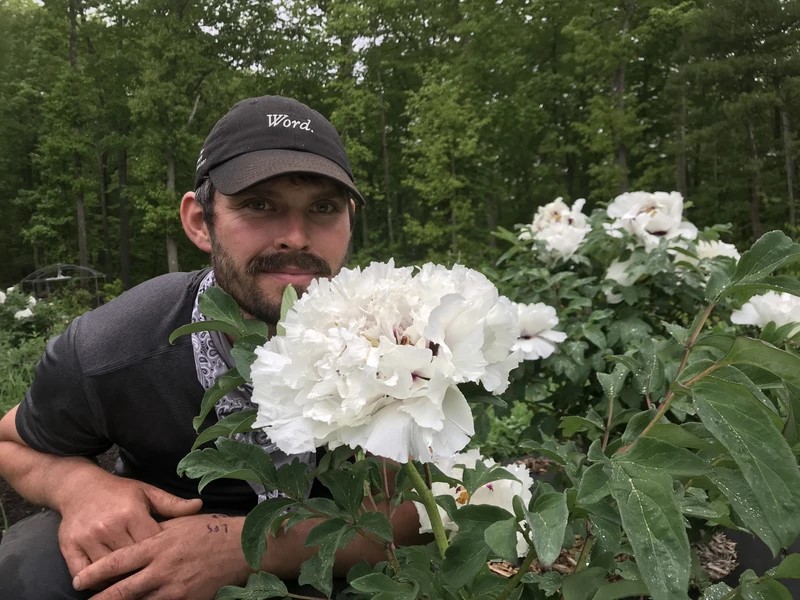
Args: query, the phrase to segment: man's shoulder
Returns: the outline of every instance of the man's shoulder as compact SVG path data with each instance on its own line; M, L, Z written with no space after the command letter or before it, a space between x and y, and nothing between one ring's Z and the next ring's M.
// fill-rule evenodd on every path
M81 316L72 324L68 333L72 336L81 361L89 370L132 361L170 349L168 339L173 330L182 325L190 323L192 310L199 286L208 270L165 274L146 281L125 292L111 301ZM186 344L189 340L179 339L179 345Z

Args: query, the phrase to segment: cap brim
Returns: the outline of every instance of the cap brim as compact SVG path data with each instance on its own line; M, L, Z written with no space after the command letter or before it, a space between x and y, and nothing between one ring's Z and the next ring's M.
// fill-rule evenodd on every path
M346 171L334 162L319 155L308 152L280 149L269 149L256 151L237 156L210 170L209 176L216 189L226 195L234 195L260 182L280 176L295 173L304 173L320 175L337 181L347 188L362 205L366 203Z

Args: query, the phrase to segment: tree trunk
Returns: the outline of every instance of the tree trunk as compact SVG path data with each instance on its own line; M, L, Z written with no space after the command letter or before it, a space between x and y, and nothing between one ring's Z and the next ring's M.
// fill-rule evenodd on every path
M132 284L131 278L130 233L130 205L128 197L127 184L127 148L122 148L120 152L118 169L119 183L118 193L119 197L119 243L120 265L120 277L124 289L129 289Z
M393 223L393 196L391 191L390 178L390 164L388 144L388 128L383 91L381 87L380 96L380 112L381 142L383 173L383 181L384 201L386 204L386 212L387 234L390 247L394 246L395 241Z
M785 163L786 178L787 184L788 212L788 222L791 230L793 233L796 222L794 190L794 160L792 144L793 134L788 113L782 105L780 111Z
M103 244L103 270L108 276L111 272L111 251L110 232L108 216L108 152L103 151L98 158L99 184L98 194L101 210L101 224Z
M76 222L78 235L79 265L84 268L89 266L86 222L85 199L83 190L79 189L76 194L75 201ZM77 45L78 41L77 30L77 21L79 13L82 9L80 0L69 0L68 11L70 24L69 43L69 60L70 68L73 74L77 74ZM73 155L74 177L79 183L82 178L82 158L76 151ZM73 127L74 135L79 139L81 135L81 127L76 123Z
M176 272L180 270L178 259L177 244L174 238L168 233L166 236L166 241L167 263L169 272ZM171 152L168 152L166 156L166 187L172 197L175 192L175 159Z
M750 214L752 235L755 239L759 238L763 232L763 225L761 219L760 204L762 195L760 169L758 152L755 137L754 127L751 115L747 115L747 128L748 142L750 154L750 185L751 191Z
M688 196L687 171L687 153L686 130L687 116L686 85L680 85L680 105L679 120L677 128L678 145L676 155L676 187L679 193L685 198Z

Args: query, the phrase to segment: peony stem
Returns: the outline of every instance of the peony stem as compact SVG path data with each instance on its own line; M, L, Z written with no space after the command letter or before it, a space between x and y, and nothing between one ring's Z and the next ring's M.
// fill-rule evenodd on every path
M518 586L522 578L529 570L536 556L536 552L532 545L531 546L528 553L524 559L517 572L508 582L497 598L497 600L506 600Z
M445 552L449 545L444 527L439 510L434 497L431 491L413 462L409 462L404 465L414 487L417 492L430 520L433 533L441 557L444 558Z

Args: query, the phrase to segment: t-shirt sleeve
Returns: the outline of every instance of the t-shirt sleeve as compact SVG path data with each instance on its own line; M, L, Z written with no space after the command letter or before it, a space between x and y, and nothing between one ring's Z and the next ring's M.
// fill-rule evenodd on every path
M38 451L67 456L94 456L107 450L111 445L105 433L105 426L91 388L91 383L82 370L77 351L77 342L81 326L79 317L61 335L50 340L41 359L36 367L33 382L19 406L16 416L16 427L21 438L32 448Z

